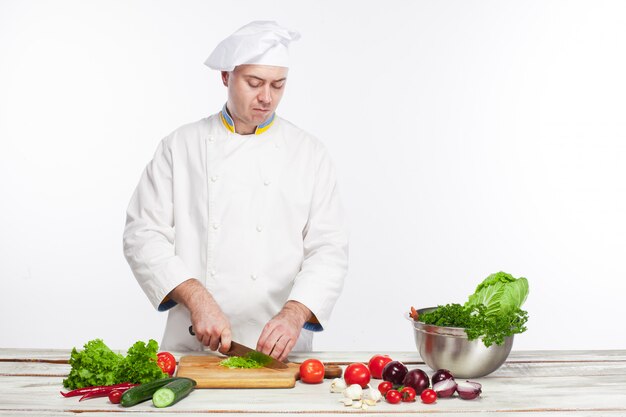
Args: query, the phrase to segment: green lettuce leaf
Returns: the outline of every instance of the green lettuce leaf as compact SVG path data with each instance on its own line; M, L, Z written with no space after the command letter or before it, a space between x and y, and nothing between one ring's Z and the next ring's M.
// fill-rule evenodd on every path
M70 359L71 370L67 378L63 380L63 385L69 389L74 389L92 386L112 385L125 382L138 383L144 383L167 377L158 366L157 357L158 345L156 341L151 340L146 344L140 341L136 342L128 351L126 357L113 351L100 339L95 339L86 343L83 350L79 352L75 347L72 351Z
M141 341L136 342L128 351L118 371L117 379L121 382L128 382L141 384L163 378L169 376L160 369L157 363L157 359L158 343L154 340L150 339L147 344Z
M72 349L70 360L71 369L67 378L63 380L63 385L69 389L76 389L90 386L111 385L117 383L117 371L123 360L123 356L114 352L100 339L95 339L86 343L83 350L78 352L76 348Z
M490 275L478 285L475 291L464 305L467 308L479 305L484 305L486 315L491 316L501 314L506 315L521 308L528 295L529 288L527 279L522 277L516 279L511 275L504 272L499 272Z

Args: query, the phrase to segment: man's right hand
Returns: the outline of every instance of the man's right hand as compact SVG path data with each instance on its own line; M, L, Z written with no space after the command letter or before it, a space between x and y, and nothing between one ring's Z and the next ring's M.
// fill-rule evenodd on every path
M215 300L202 284L197 279L189 279L175 288L169 295L173 300L184 305L190 311L191 319L191 323L196 337L204 346L208 346L213 351L218 350L222 353L226 352L230 349L231 341L231 332L230 323Z
M229 321L214 301L215 307L197 312L192 312L191 317L192 324L196 337L204 346L208 346L213 351L218 350L223 353L227 352L230 348L231 342L231 331Z

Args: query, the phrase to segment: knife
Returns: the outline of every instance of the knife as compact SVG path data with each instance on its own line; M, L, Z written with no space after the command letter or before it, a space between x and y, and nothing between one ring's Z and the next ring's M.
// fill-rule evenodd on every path
M230 356L244 356L251 357L261 363L264 367L272 369L286 369L289 367L282 362L275 359L270 356L258 351L241 344L231 340L231 346L228 352L225 353L225 355ZM189 326L189 333L194 336L193 326Z

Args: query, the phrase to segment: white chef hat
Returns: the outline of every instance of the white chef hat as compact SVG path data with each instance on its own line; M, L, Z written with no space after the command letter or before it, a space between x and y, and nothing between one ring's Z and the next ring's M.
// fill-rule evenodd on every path
M296 31L292 31L280 26L275 21L253 21L239 29L227 38L220 42L204 64L213 69L223 71L232 71L237 65L252 64L288 67L288 46L290 42L300 39L300 34Z

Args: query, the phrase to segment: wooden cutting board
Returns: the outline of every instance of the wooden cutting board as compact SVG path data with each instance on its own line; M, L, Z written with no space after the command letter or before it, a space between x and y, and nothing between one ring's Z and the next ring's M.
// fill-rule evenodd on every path
M178 364L176 376L192 378L197 382L196 388L294 388L300 364L288 363L289 369L277 370L267 368L249 369L230 369L219 365L219 362L225 358L214 356L196 356L191 355L181 357Z

